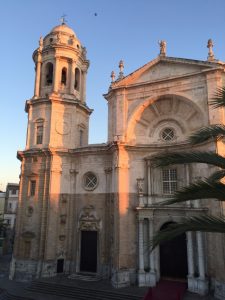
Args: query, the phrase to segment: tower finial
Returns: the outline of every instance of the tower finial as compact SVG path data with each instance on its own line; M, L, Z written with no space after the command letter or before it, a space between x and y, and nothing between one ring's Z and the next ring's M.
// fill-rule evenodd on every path
M124 71L124 64L123 60L120 60L119 65L120 72L119 73L118 79L122 79L124 76L123 69Z
M115 72L113 70L111 73L111 77L110 75L111 79L111 83L113 83L115 80Z
M43 48L43 38L44 37L40 36L39 43L39 49L42 50Z
M214 47L212 39L209 39L208 42L207 47L209 50L207 60L210 61L214 61L215 59L213 49L213 45Z
M65 14L63 14L60 19L61 25L65 25L67 21L66 18L67 15Z
M164 40L159 40L158 43L160 47L160 56L166 56L166 41Z

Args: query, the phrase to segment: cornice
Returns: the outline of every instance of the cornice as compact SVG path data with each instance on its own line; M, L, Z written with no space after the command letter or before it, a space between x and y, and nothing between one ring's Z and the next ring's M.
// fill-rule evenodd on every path
M86 105L79 101L75 99L61 98L57 95L52 94L47 98L38 98L26 100L25 107L25 111L28 112L31 105L39 105L44 103L47 104L51 105L52 103L57 102L63 105L66 104L70 105L77 106L90 115L93 111L93 109L91 109Z
M178 211L193 212L191 213L198 212L198 213L207 212L209 209L207 207L193 208L194 207L170 206L154 205L150 205L146 207L136 207L135 210L139 212L153 211L169 211L167 210L174 211Z

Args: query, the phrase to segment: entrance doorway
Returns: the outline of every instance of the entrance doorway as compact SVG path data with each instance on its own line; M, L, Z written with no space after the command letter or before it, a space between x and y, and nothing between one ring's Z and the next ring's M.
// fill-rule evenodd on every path
M161 277L178 278L184 278L186 279L188 273L187 258L186 233L183 234L175 238L170 241L165 242L160 245L160 269ZM166 229L170 224L174 224L171 222L163 225L160 230Z
M64 265L64 259L58 259L57 262L57 273L63 273Z
M83 272L97 272L97 231L81 231L81 245L80 264L80 271Z

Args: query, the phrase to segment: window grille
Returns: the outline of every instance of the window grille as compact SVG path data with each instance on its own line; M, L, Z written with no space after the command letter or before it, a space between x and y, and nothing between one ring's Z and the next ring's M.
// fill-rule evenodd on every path
M162 175L163 189L163 194L173 194L177 189L177 170L175 169L166 169L162 171Z
M94 173L90 172L89 172L85 174L84 177L84 188L87 190L93 190L97 187L98 181L97 177Z
M171 128L166 128L162 131L161 136L164 141L170 141L174 139L175 135L174 130Z

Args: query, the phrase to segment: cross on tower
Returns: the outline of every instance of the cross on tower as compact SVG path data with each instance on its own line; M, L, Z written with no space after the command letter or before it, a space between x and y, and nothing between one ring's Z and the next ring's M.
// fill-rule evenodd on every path
M63 14L60 19L62 25L66 24L67 21L66 18L67 15Z

